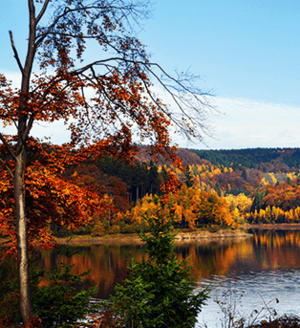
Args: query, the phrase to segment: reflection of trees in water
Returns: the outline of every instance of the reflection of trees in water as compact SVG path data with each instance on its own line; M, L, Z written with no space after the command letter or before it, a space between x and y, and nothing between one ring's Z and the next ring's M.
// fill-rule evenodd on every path
M57 262L62 261L69 265L75 264L72 272L77 274L87 270L92 269L91 273L87 278L85 284L99 285L99 291L96 297L104 298L108 297L117 283L121 283L128 273L127 267L130 261L130 256L138 260L142 260L143 253L142 250L142 246L127 246L90 245L92 246L74 247L74 249L79 250L81 254L76 254L69 258L57 254L53 251L41 251L42 256L38 260L38 265L43 268L50 270L54 267Z
M192 244L176 245L177 256L181 260L188 257L193 267L193 273L197 280L204 278L208 279L215 275L225 275L252 272L258 272L264 270L275 270L281 268L300 268L300 231L255 231L252 240L251 238L242 240L221 242L212 242L200 244ZM88 285L99 285L98 297L103 298L108 297L117 283L121 283L128 273L127 268L129 264L129 256L142 261L143 253L143 246L135 245L90 245L92 246L78 247L75 248L81 251L81 255L77 254L70 258L66 258L51 251L42 251L38 261L39 266L50 270L58 261L62 261L68 264L75 264L73 272L78 273L92 268L91 274L84 284Z
M260 264L261 269L266 270L270 269L275 270L279 269L294 268L292 269L300 268L300 231L290 230L255 230L253 236L253 248L256 254L257 259Z

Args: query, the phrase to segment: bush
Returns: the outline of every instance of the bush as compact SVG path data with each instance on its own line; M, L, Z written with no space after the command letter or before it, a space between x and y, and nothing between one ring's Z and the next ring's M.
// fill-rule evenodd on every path
M194 293L196 285L195 281L191 278L191 267L186 260L180 262L176 257L174 247L175 235L173 231L173 217L166 223L159 217L151 217L147 219L151 231L149 236L142 232L139 236L142 240L146 242L145 251L149 258L141 262L131 259L130 271L130 275L123 286L119 285L115 288L116 292L115 296L111 298L111 305L108 305L111 312L116 318L120 318L119 323L119 327L141 327L146 328L155 327L190 328L195 326L197 315L208 296L208 291L206 290Z
M140 231L140 225L136 222L135 222L131 224L127 224L123 221L120 221L118 224L120 228L120 232L123 233L135 233Z
M109 234L116 234L120 233L120 227L115 225L110 227L109 226L108 233Z
M100 222L95 223L91 230L91 236L94 237L98 236L101 237L105 236L107 234L107 230L103 222L99 221Z

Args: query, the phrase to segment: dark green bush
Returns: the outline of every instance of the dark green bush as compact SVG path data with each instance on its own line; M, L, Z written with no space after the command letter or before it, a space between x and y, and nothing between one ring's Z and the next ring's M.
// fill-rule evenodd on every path
M90 272L86 271L80 274L72 274L71 272L73 265L69 266L61 262L54 268L54 269L48 278L49 286L45 286L38 288L33 299L33 304L34 310L41 320L44 328L59 327L73 327L77 320L85 317L86 314L94 310L88 306L89 300L96 291L96 287L85 290L76 291L76 287L82 282L82 278Z

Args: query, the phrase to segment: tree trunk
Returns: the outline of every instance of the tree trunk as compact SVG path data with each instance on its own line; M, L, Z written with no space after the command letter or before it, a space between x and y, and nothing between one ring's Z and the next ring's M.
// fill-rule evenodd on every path
M24 175L26 163L26 155L24 149L16 158L14 181L14 192L16 216L16 229L17 241L18 263L19 286L20 298L20 311L23 324L27 323L32 313L29 270L28 251L27 224L25 209L25 192Z

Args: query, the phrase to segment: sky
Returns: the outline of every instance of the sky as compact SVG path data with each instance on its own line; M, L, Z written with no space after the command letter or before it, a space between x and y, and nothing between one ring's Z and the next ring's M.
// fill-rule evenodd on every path
M197 84L204 92L209 91L214 95L211 101L218 110L209 115L209 122L213 127L213 138L205 138L205 144L199 143L191 144L181 137L173 140L182 147L201 149L229 149L263 147L300 147L300 22L300 0L186 0L158 0L153 5L150 19L143 22L143 29L138 30L138 37L151 55L151 60L159 63L169 72L188 70L201 77ZM0 0L0 45L0 71L11 77L17 76L18 71L9 42L8 29L13 31L17 48L24 55L26 43L28 21L25 0ZM51 126L41 125L35 127L35 133L43 135L46 129L53 137L52 142L61 142L66 136L62 125Z

